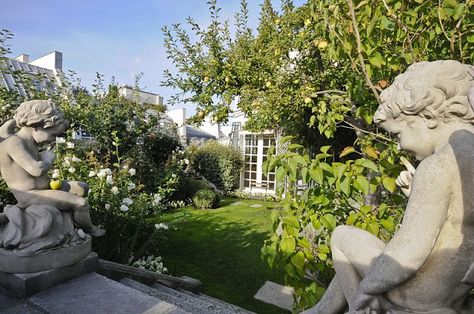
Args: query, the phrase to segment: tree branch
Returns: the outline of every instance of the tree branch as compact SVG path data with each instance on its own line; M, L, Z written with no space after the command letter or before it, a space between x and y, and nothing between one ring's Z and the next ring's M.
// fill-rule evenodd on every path
M372 91L378 103L380 103L380 98L378 92L373 84L370 79L366 70L365 65L364 59L362 55L362 46L361 42L360 35L357 24L354 8L352 0L347 0L347 4L348 4L354 31L356 38L358 58L361 66L362 72L363 72L366 83Z

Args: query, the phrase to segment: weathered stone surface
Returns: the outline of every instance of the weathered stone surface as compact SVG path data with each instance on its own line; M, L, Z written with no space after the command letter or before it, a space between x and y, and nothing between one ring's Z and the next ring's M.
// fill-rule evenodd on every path
M266 303L272 304L278 307L286 310L291 311L293 307L293 299L294 289L290 287L284 286L270 281L266 281L264 285L260 288L254 297L258 300L262 301Z
M421 161L416 170L410 165L396 181L409 198L402 225L389 242L385 243L366 231L350 226L340 226L334 230L331 240L332 254L336 275L320 302L306 313L341 313L348 304L350 313L474 313L474 307L467 298L474 284L474 81L474 67L454 61L421 62L410 66L404 74L398 76L390 87L381 93L381 103L373 120L398 138L400 148L408 152Z
M49 288L72 278L74 278L93 271L97 268L98 262L98 258L96 253L91 253L85 258L84 258L79 262L71 265L50 270L32 273L9 274L9 273L0 272L0 286L10 292L20 297L29 296ZM47 257L44 261L53 260ZM59 259L63 260L63 256L59 255Z
M158 314L160 313L179 314L186 313L175 306L163 301L145 294L102 276L95 273L91 273L57 286L35 295L29 298L29 302L33 303L48 313L53 314L61 314L65 313L76 314L106 313L115 314L154 313Z
M87 183L74 181L64 182L61 186L55 185L51 187L48 171L53 165L55 154L51 149L42 149L54 141L56 137L63 133L68 124L63 114L51 100L30 100L22 103L17 109L13 118L0 127L0 169L2 177L17 201L16 205L6 205L0 216L0 242L1 254L0 271L9 272L34 272L75 263L91 252L84 249L80 244L89 241L90 237L84 235L80 228L94 236L104 235L104 231L92 225L89 213L89 205L85 197L88 191ZM50 255L43 252L54 250L73 246L80 246L61 262L56 251ZM26 268L23 257L30 257L34 259L27 262L32 267ZM48 257L51 258L49 267L43 260ZM18 257L18 268L16 264L15 255ZM19 129L15 134L15 128Z

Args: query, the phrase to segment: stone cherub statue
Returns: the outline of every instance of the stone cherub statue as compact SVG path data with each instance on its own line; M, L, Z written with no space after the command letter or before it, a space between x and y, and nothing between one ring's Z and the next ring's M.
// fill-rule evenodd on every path
M91 221L89 213L89 205L85 197L89 188L82 182L72 181L64 182L61 190L50 190L48 172L52 165L56 155L50 150L39 151L40 147L50 144L56 137L63 133L68 124L60 110L55 106L51 100L33 100L22 103L17 109L13 119L6 122L0 129L2 140L0 144L0 170L2 176L18 203L14 205L7 205L0 217L0 249L5 250L13 250L17 255L28 256L49 249L53 249L79 241L74 229L74 225L93 236L101 236L106 232L94 226ZM17 133L13 133L15 127L21 128ZM87 238L84 234L79 232L80 237Z
M398 138L400 147L421 161L415 172L409 169L401 174L397 181L410 196L401 226L389 242L385 243L366 231L350 226L338 226L332 234L331 247L336 274L323 297L315 307L305 312L325 314L342 313L348 305L349 313L436 313L440 314L459 313L474 313L474 304L468 296L474 284L474 67L454 61L435 61L412 64L407 71L396 78L393 84L381 94L382 103L375 114L375 122Z

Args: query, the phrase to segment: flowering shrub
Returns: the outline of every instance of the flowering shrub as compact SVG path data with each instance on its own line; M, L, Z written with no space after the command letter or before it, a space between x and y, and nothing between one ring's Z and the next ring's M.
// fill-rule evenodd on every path
M132 264L132 266L142 269L151 271L159 273L164 273L168 272L168 270L164 265L161 256L155 256L152 255L148 256L144 256L139 259Z

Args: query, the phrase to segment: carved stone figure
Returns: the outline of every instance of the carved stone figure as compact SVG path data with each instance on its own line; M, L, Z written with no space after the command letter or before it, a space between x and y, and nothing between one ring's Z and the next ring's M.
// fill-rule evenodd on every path
M375 114L375 122L398 138L400 147L421 161L416 170L412 169L402 172L396 183L410 196L401 226L389 242L385 243L366 231L350 226L338 226L332 234L331 247L336 275L322 298L316 306L305 313L342 313L348 305L349 313L474 313L474 304L468 296L474 285L474 111L474 67L454 61L416 62L395 79L394 83L381 94L382 103Z
M66 129L67 123L61 111L49 100L33 100L22 103L16 111L13 119L6 122L0 129L0 171L2 176L18 203L14 205L7 205L0 217L0 271L9 272L31 272L69 265L78 261L90 253L90 236L86 235L83 231L94 236L101 236L106 232L94 226L91 221L89 213L89 205L85 197L88 190L87 184L75 181L64 182L60 190L50 190L48 172L54 162L55 154L49 149L39 150L50 143ZM16 127L20 128L17 133L13 133ZM53 258L44 258L48 255Z

